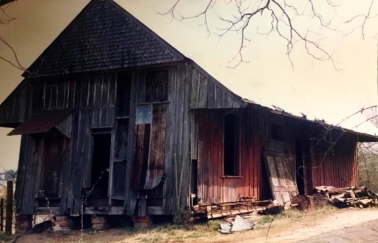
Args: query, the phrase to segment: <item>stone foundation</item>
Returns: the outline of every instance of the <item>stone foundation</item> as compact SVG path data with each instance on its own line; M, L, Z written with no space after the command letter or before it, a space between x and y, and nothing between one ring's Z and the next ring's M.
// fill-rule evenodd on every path
M151 222L149 216L133 216L132 220L134 224L134 227L137 228L145 228L149 227Z
M104 230L109 228L108 221L108 217L105 215L92 215L91 217L92 225L92 229L97 230Z
M59 225L62 228L70 228L72 226L72 222L70 221L72 221L69 216L61 215L56 215L55 218L55 225Z

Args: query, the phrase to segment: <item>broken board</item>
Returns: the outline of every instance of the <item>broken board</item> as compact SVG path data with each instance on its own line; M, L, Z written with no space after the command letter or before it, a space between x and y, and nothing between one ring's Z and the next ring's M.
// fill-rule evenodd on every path
M287 154L282 153L270 152L263 152L264 160L267 174L274 199L279 203L277 204L284 206L285 209L290 207L291 198L298 194L298 188L296 183L295 174L295 169L293 163L289 158Z

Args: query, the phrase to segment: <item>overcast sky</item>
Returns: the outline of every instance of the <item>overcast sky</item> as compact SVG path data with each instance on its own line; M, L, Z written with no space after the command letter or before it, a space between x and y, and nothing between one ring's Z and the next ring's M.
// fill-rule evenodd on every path
M329 123L337 124L345 118L363 107L377 104L377 41L374 37L378 29L377 19L369 20L366 26L366 37L363 41L358 31L345 37L342 33L321 33L325 39L321 42L334 57L338 70L329 62L313 62L300 44L292 52L293 69L285 52L285 43L275 35L266 36L256 35L256 30L252 28L247 35L251 39L243 53L248 63L240 65L235 69L227 68L238 49L240 40L237 35L231 34L219 40L218 36L213 33L219 25L215 15L209 17L212 32L209 36L200 19L188 21L170 21L170 17L158 15L157 12L167 10L174 1L166 1L148 0L144 1L118 0L117 2L154 31L187 56L193 59L211 74L239 95L267 106L275 105L295 114L302 112L310 118L325 119ZM8 24L0 26L0 36L15 48L23 66L28 67L73 19L89 1L87 0L68 0L62 1L40 0L18 0L6 9L7 14L17 19ZM19 146L19 136L7 137L8 129L0 128L0 165L7 169L15 169L17 165ZM0 103L6 98L22 79L20 71L0 60ZM360 1L350 1L337 9L339 15L352 16L358 12L367 10ZM191 4L184 4L178 9L181 15L196 10L203 6L204 1L191 1ZM340 125L352 129L366 118L364 114L358 114ZM366 123L356 129L366 132L375 133L373 126ZM266 18L252 24L266 28ZM1 54L11 57L4 46L0 45ZM217 13L227 13L227 7L221 6ZM336 26L345 33L346 29L340 21ZM306 28L310 22L304 21L302 27Z

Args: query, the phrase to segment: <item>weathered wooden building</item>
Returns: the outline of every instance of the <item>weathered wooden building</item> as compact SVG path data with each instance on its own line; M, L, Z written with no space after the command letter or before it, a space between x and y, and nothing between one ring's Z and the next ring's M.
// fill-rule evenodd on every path
M31 215L51 210L60 215L81 215L81 204L86 214L123 215L175 215L187 206L235 201L242 196L260 199L273 198L265 171L264 159L277 170L272 176L281 179L281 171L290 169L296 176L295 180L300 192L309 192L314 186L326 184L340 187L358 184L356 149L357 142L377 141L376 137L347 130L264 107L244 99L233 93L196 64L163 40L126 11L111 0L92 0L62 33L51 44L23 75L25 79L0 106L0 126L15 128L9 135L22 135L16 192L16 207L18 215ZM290 162L281 164L281 157Z

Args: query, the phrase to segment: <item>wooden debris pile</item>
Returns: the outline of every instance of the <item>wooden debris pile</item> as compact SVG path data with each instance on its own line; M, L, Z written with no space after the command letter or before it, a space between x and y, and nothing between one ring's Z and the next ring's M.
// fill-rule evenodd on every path
M337 188L330 186L322 186L318 187L315 187L315 193L325 195L328 199L331 204L339 208L351 207L355 207L366 208L366 207L378 205L378 194L370 190L366 187L355 187Z
M254 198L246 197L240 197L237 201L231 202L216 203L208 204L196 205L191 208L191 218L205 218L203 217L211 218L218 218L239 215L252 213L265 214L276 214L282 212L282 206L276 205L278 204L271 200L265 200L259 201Z
M339 208L354 207L358 207L363 208L371 206L378 205L378 194L370 190L366 187L352 187L338 188L331 186L319 186L314 188L314 194L310 196L311 195L298 195L292 198L291 203L291 207L294 207L300 210L307 210L313 208L319 208L324 206L330 204Z

